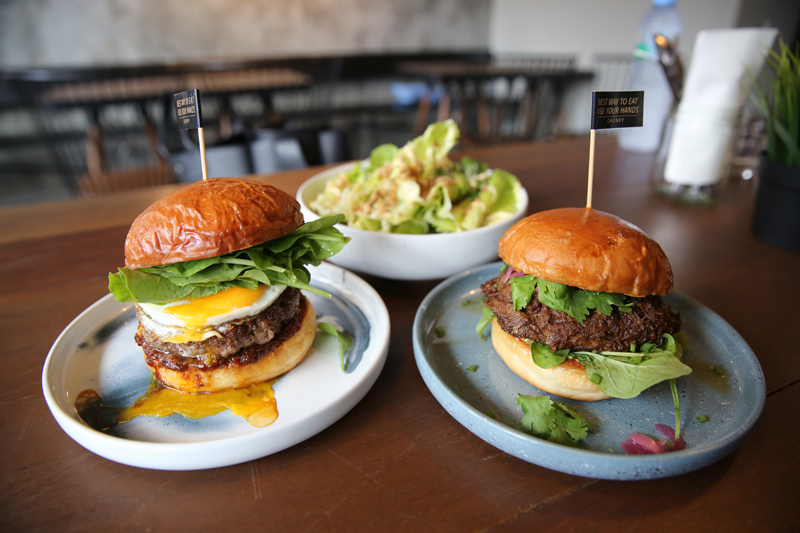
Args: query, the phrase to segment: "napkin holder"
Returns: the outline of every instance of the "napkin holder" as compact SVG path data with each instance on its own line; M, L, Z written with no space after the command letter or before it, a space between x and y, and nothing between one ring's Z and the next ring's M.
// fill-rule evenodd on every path
M720 186L725 183L730 172L733 147L737 136L744 97L742 82L748 72L759 72L764 63L764 53L771 45L778 31L771 28L741 28L725 30L707 30L699 33L695 45L692 63L688 73L682 99L674 106L666 122L662 139L650 176L652 189L657 193L685 203L712 205L716 204Z

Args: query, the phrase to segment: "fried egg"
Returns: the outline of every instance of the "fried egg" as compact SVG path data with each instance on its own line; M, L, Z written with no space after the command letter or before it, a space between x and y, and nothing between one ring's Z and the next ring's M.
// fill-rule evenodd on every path
M164 342L182 343L205 340L213 336L221 336L215 327L230 321L252 317L260 313L274 302L287 287L261 285L256 289L251 289L236 287L224 290L214 295L188 300L159 304L145 303L139 304L141 325L158 335Z

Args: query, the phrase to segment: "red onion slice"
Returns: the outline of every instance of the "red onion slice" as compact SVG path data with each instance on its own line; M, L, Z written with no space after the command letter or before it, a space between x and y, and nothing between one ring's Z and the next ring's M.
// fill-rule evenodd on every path
M502 283L507 283L509 279L516 277L520 277L525 275L524 273L517 271L512 267L508 266L508 267L502 280L504 282Z
M658 423L655 427L658 432L669 440L656 441L647 435L635 433L629 435L627 440L619 445L626 454L631 455L656 454L682 450L686 447L684 439L682 438L675 442L675 432L670 427Z

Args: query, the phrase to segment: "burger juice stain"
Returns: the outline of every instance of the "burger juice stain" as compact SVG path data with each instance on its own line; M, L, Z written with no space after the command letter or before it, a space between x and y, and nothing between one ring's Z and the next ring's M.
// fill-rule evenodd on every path
M76 410L83 421L95 430L104 431L138 416L165 417L178 413L189 419L197 419L215 415L229 409L234 415L244 418L255 427L264 427L273 423L278 417L277 405L272 388L278 377L267 382L243 388L204 394L191 394L179 392L166 387L153 378L147 392L139 398L130 406L122 408L105 406L99 393L92 389L83 390L78 396L75 403Z
M696 379L708 384L719 394L728 394L730 391L730 385L727 373L723 366L714 366L710 365L706 362L699 361L688 364L692 367L692 376Z

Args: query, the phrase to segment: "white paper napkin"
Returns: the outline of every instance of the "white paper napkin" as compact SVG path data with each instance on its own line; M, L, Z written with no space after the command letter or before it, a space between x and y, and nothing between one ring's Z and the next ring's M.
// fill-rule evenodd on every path
M746 78L748 70L757 76L764 63L764 59L778 32L772 28L739 28L720 30L704 30L699 33L696 40L691 64L684 87L683 97L678 108L664 172L665 180L672 183L701 186L716 183L722 177L737 127L738 115L745 97L741 82Z

